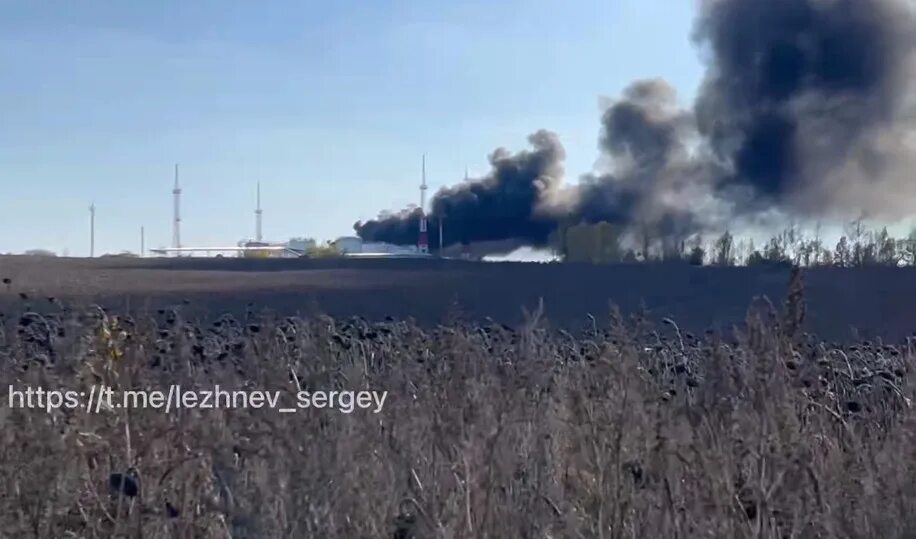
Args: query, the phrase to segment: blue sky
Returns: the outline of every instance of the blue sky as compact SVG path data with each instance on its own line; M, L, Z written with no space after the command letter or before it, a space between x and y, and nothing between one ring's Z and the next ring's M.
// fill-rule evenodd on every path
M265 239L282 241L294 235L330 239L352 233L352 223L417 202L421 154L426 153L430 190L460 181L467 165L472 176L487 171L487 155L500 145L514 151L525 147L527 134L543 127L557 131L568 151L567 172L570 181L591 170L597 158L601 96L614 97L634 79L663 76L680 91L683 104L691 100L702 73L697 53L689 41L694 3L668 0L462 1L300 1L168 0L144 1L0 0L0 252L43 248L82 257L89 253L88 204L96 201L96 253L139 249L139 227L145 226L148 247L167 246L171 239L171 188L174 163L181 163L184 245L231 244L253 235L255 182L261 179Z

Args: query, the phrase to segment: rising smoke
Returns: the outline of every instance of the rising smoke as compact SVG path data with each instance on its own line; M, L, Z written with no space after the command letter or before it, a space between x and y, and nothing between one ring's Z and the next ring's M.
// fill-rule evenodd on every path
M632 230L638 227L659 236L685 237L696 232L721 229L737 220L772 212L830 219L864 215L893 221L907 215L916 200L916 146L911 85L916 33L911 5L904 0L701 0L693 39L707 61L706 74L692 110L679 109L674 90L662 80L636 81L602 114L600 147L608 167L584 176L577 185L563 185L565 152L556 135L544 129L528 137L531 149L513 154L499 148L490 157L491 170L486 176L438 191L430 207L431 231L440 216L445 218L445 245L498 241L543 246L562 223L607 221ZM410 245L418 240L419 209L354 225L360 237Z

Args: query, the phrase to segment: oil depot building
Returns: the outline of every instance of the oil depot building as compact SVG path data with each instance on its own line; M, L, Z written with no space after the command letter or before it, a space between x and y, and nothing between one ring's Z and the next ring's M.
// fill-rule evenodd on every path
M349 236L341 237L331 243L332 247L341 255L348 257L430 257L428 237L428 223L425 209L426 203L426 192L428 188L426 177L426 158L425 153L422 158L421 168L422 180L420 186L420 199L419 240L417 245L401 245L379 242L364 242L362 238L355 236Z
M339 253L344 256L351 256L355 257L364 256L425 256L419 250L417 246L411 245L398 245L380 242L365 242L361 238L354 236L339 237L331 243L332 247Z

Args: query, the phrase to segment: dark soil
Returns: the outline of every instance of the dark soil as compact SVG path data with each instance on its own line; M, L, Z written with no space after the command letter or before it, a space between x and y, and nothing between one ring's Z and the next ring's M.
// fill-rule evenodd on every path
M12 279L10 285L0 285L0 308L24 301L39 311L51 296L63 301L95 301L107 307L141 312L181 304L186 316L209 318L226 312L239 315L249 309L266 307L280 316L321 312L340 317L358 315L372 320L413 317L423 326L436 325L457 312L472 320L492 319L512 324L522 320L521 306L535 307L542 297L550 323L563 327L579 327L591 315L604 320L612 303L628 314L646 306L654 317L671 317L687 330L700 331L714 327L725 328L743 322L749 301L767 295L777 306L784 298L790 273L788 268L700 268L677 264L599 266L568 264L479 263L461 261L403 259L377 260L115 259L77 259L0 256L0 278ZM916 269L878 268L853 269L815 268L804 271L808 312L805 328L833 341L880 336L896 342L916 332Z

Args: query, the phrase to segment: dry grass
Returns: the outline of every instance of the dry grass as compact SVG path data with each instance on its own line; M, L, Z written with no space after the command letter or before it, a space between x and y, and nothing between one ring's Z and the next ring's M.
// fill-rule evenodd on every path
M284 415L268 410L115 410L92 414L77 410L40 411L6 408L0 410L0 537L357 538L878 537L912 537L916 532L916 460L913 368L916 352L911 343L834 346L799 332L805 298L797 281L786 305L776 309L763 300L749 310L747 330L737 338L683 334L672 320L656 328L641 319L613 316L609 327L591 326L575 335L550 327L539 312L529 313L526 326L515 330L495 324L450 323L431 331L401 320L378 323L317 317L307 319L223 318L204 326L184 321L179 309L130 318L92 308L60 307L50 315L17 313L4 319L0 333L0 379L15 385L84 390L100 382L116 388L222 387L272 389L371 389L390 392L383 413L315 411ZM137 496L113 494L109 475L136 469Z

